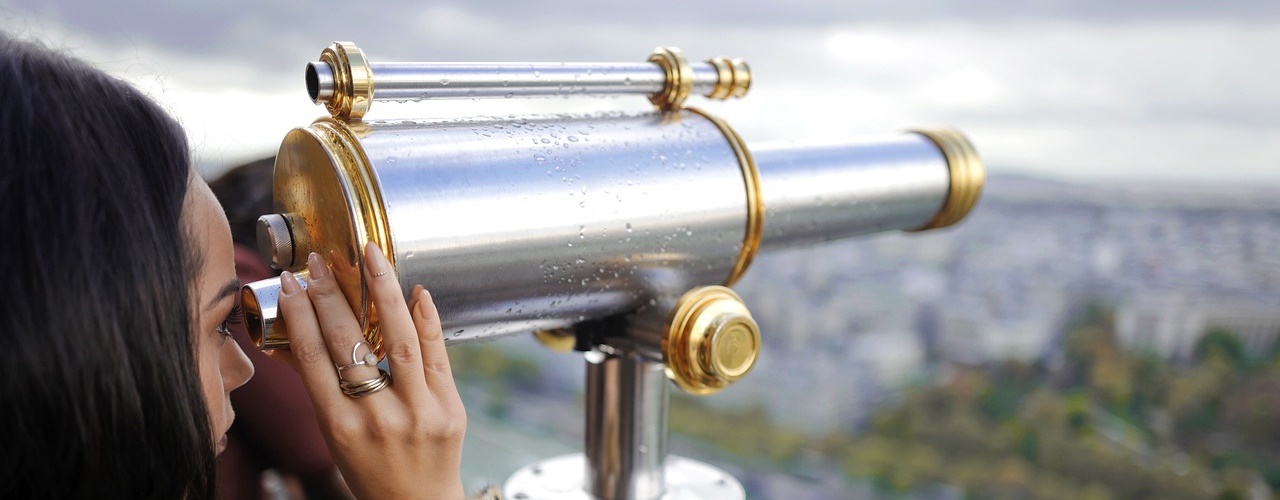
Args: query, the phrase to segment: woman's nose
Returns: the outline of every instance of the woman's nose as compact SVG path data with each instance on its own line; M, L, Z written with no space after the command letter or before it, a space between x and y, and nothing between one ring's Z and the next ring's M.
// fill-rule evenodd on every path
M255 370L252 363L237 342L228 342L222 354L222 369L225 389L229 392L242 386L252 378Z

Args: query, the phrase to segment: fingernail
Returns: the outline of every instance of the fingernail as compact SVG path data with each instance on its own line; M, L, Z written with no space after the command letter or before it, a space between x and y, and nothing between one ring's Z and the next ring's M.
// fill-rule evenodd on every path
M289 271L285 271L280 275L282 292L286 295L292 295L302 290L293 274Z
M328 269L321 257L315 252L311 252L308 257L308 268L312 279L322 279L328 276Z
M420 293L423 288L421 285L414 285L414 286L411 292L408 296L410 310L416 310L418 307L418 302L420 302Z
M429 318L429 314L427 309L430 299L426 290L419 285L416 295L417 302L416 307L420 316L423 318Z
M389 271L389 263L378 246L374 242L370 241L365 245L365 260L369 276L380 277L385 276Z

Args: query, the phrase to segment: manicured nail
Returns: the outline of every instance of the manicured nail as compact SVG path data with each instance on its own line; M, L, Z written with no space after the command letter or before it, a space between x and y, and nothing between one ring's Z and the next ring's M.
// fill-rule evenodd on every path
M280 275L282 292L286 295L292 295L302 290L297 280L292 273L288 271L285 271Z
M420 286L418 286L415 295L417 301L416 308L420 316L425 319L430 317L428 310L428 303L430 302L430 298L426 290Z
M420 285L414 285L414 286L410 293L407 297L409 307L412 313L417 310L418 303L420 300L420 292L424 288Z
M308 268L312 279L322 279L328 276L329 271L323 260L321 258L316 252L311 252L308 257Z
M375 277L381 277L386 275L389 271L390 265L380 249L374 242L370 241L365 245L365 260L369 275Z

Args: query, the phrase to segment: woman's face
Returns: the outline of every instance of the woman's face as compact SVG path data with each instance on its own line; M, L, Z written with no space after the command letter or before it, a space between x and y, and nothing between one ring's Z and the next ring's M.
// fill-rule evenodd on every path
M255 372L251 362L226 330L227 321L237 321L232 312L239 286L234 263L234 251L227 220L221 206L204 181L193 175L184 202L182 219L191 241L203 256L203 263L195 282L197 304L193 308L193 322L198 328L195 341L197 362L205 399L208 407L216 453L220 453L226 446L226 433L235 418L229 399L230 392L246 383Z

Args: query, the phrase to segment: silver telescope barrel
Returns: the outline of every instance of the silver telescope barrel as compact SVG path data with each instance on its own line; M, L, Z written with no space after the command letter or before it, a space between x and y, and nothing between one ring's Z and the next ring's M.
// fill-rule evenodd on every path
M663 69L655 63L370 63L370 70L377 83L371 99L375 101L411 101L443 99L535 97L541 96L653 94L663 90L666 78ZM322 104L334 95L333 71L328 63L312 62L307 67L308 92L315 104ZM709 63L690 63L694 72L693 93L708 94L718 82L717 70Z
M761 251L807 245L895 229L920 230L949 226L962 219L976 202L983 185L984 173L975 151L964 137L952 130L938 129L891 136L872 137L840 143L810 144L779 142L753 146L751 151L760 172L765 211ZM949 161L949 169L938 169L939 161ZM926 222L920 221L923 214L933 215ZM946 202L939 205L939 195Z
M745 95L750 85L750 69L744 61L720 57L701 62L689 62L677 48L657 48L648 62L630 63L439 63L407 62L369 63L361 50L351 42L335 42L321 53L320 60L307 64L305 75L308 93L314 103L326 105L332 116L342 119L358 119L367 112L373 101L405 101L586 95L646 95L663 110L678 107L691 93L722 100Z
M913 132L868 140L818 146L769 144L752 151L723 121L695 109L682 109L664 113L542 117L501 120L347 122L326 118L288 133L278 152L274 188L278 213L263 217L260 229L264 253L282 269L301 270L310 251L326 256L376 350L380 349L376 317L362 283L360 251L366 241L375 241L387 252L407 295L417 283L432 289L449 344L478 340L514 333L560 328L633 310L659 298L707 284L730 284L743 274L756 252L886 230L917 230L945 226L958 220L973 206L982 183L981 166L965 138L948 130ZM272 315L278 282L270 280L247 285L242 293L252 338L266 348L287 346L287 333Z

